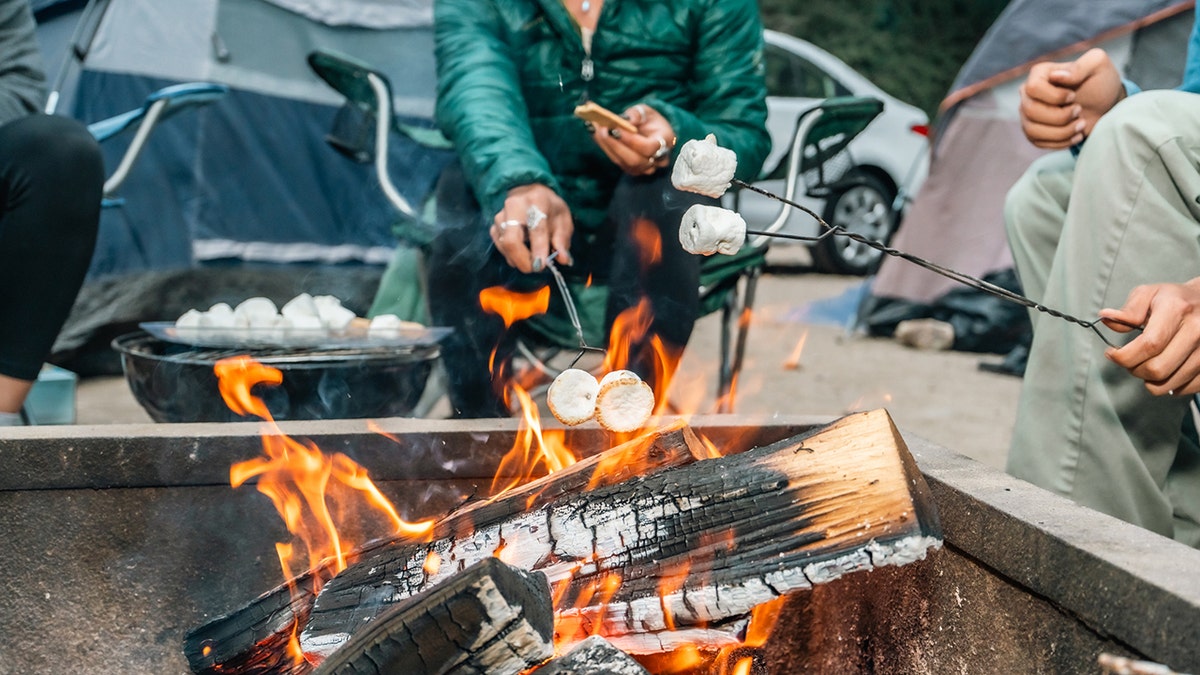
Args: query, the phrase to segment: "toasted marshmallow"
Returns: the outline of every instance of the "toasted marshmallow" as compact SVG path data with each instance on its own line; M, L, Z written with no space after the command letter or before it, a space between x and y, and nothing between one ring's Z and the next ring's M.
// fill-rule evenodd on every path
M571 426L581 424L591 419L595 414L597 396L601 386L592 374L582 369L571 368L563 371L554 379L547 392L547 404L552 414L562 423Z
M729 187L734 177L737 166L737 156L733 151L716 144L715 135L709 134L704 140L689 140L683 145L676 160L672 173L672 182L677 189L701 194L716 198L721 197Z
M190 309L175 321L175 327L180 330L185 331L191 334L208 325L207 314L194 309Z
M735 212L720 207L698 204L689 207L682 219L679 232L680 243L685 250L691 253L703 255L711 255L715 253L730 255L736 254L744 243L746 234L746 224L743 218Z
M620 374L612 378L600 388L596 397L595 416L600 425L607 430L615 432L630 432L642 428L651 416L655 403L653 390L635 374L630 371L614 371Z

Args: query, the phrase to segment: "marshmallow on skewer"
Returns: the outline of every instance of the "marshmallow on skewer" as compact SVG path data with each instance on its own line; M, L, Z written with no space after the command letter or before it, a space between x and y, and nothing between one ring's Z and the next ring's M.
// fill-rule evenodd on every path
M683 216L679 232L680 243L685 250L693 254L710 255L717 253L729 255L736 254L744 243L746 234L746 224L743 218L735 212L720 207L697 204L690 207Z
M643 427L652 414L655 402L653 390L632 371L616 371L605 376L606 382L601 386L596 397L595 416L600 425L607 430L615 432L631 432Z
M689 140L682 146L672 171L672 182L676 189L697 193L716 198L721 197L729 187L735 175L737 164L736 154L731 150L718 146L714 134L710 134L703 140Z
M582 369L570 368L563 371L554 379L547 392L547 404L552 414L562 423L571 426L581 424L591 419L595 414L597 397L600 385L592 374Z

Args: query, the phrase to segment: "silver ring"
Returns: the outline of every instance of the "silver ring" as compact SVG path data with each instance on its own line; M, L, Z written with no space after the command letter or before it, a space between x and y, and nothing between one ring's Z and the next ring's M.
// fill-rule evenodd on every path
M521 221L513 219L501 221L498 225L501 231L505 230L509 227L520 226L525 225Z
M645 108L643 104L638 104L633 107L638 112L639 118L638 123L639 125L645 121L646 117Z
M662 158L669 154L670 150L665 140L661 137L655 137L659 144L659 148L654 153L652 157L653 160L657 160Z
M532 230L540 226L547 216L537 205L530 205L527 210L527 218L526 222L528 229Z

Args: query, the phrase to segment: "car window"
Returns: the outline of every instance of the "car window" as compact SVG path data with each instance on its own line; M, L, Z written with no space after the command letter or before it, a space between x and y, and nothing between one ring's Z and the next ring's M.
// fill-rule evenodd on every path
M823 98L850 95L849 89L805 58L773 45L767 45L764 54L765 59L766 83L769 95L780 97Z

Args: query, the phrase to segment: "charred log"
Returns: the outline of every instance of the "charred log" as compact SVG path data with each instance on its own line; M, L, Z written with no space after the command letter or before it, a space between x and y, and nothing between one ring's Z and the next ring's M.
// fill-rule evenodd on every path
M293 665L285 647L306 623L308 614L316 597L314 578L327 579L333 576L333 569L328 565L307 572L289 584L280 585L243 607L189 632L184 641L184 652L193 673L208 675L239 673L307 673L303 663ZM681 423L645 435L583 460L561 471L538 479L493 498L472 503L453 512L435 526L434 537L441 538L474 528L475 524L500 520L545 504L561 496L623 481L637 474L695 462L706 454L703 446L692 430ZM347 558L351 563L371 552L404 545L405 540L394 538L371 543Z
M536 675L649 675L648 671L631 657L600 636L591 636L581 642L561 657L557 658L536 670Z
M542 573L519 570L489 557L424 593L406 599L375 619L316 669L313 675L440 675L451 672L462 675L515 675L553 656L553 618L549 583Z
M580 635L602 634L626 651L660 651L679 630L709 631L746 617L755 606L784 594L837 578L846 573L923 558L927 549L940 545L940 523L923 479L886 411L850 415L815 432L738 454L639 477L582 494L572 494L428 543L397 546L373 552L334 578L320 593L300 642L306 652L331 653L372 615L494 553L520 568L542 570L563 594L560 612ZM613 575L620 576L619 590L602 598L594 591ZM424 564L431 557L441 562L435 569Z

